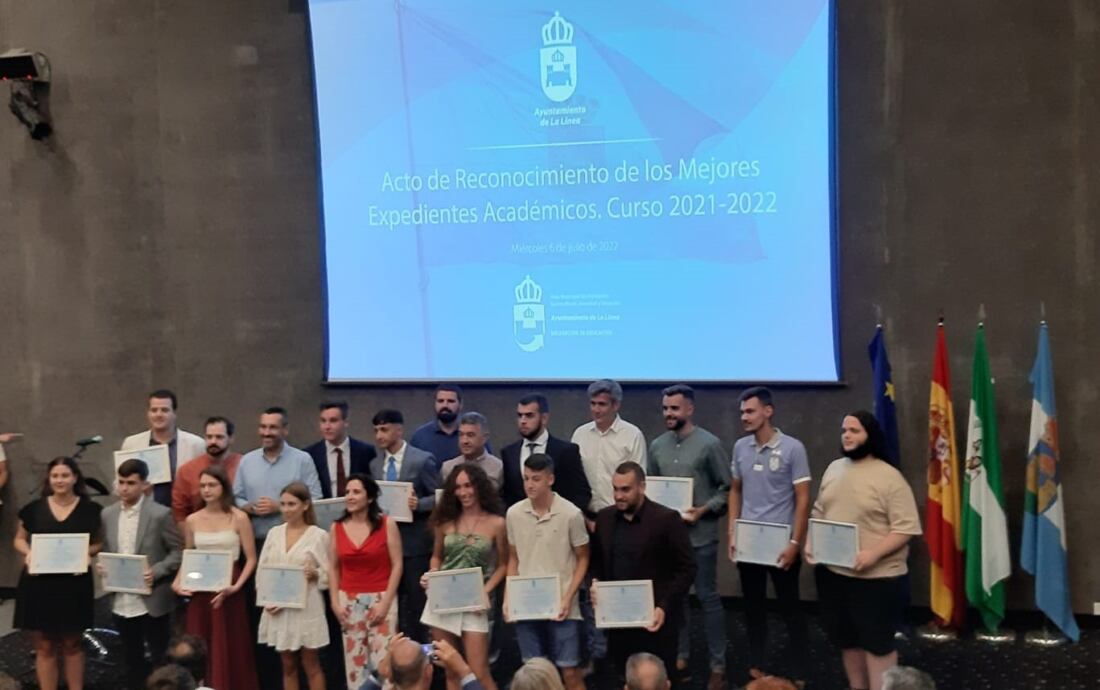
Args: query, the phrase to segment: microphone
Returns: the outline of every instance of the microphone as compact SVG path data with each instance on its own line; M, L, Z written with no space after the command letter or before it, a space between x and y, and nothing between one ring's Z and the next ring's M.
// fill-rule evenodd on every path
M88 446L101 443L103 441L103 437L97 434L93 436L79 440L74 444L82 448L86 448Z

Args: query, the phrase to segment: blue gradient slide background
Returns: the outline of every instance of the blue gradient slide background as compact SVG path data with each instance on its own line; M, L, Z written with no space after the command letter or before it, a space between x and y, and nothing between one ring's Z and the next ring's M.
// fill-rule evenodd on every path
M322 177L328 312L328 380L584 380L606 376L622 380L837 381L831 184L831 1L817 0L661 2L492 0L310 0ZM573 93L559 103L544 92L543 29L557 12L571 27ZM460 172L502 174L563 168L605 171L607 181L588 184L457 189ZM500 208L542 208L551 219L514 219ZM736 172L716 179L700 174L698 165L715 161ZM651 217L629 217L632 201L648 206ZM417 175L419 190L384 183ZM428 219L408 215L416 208L451 213ZM646 170L667 170L666 179L647 179ZM447 175L448 189L428 183Z

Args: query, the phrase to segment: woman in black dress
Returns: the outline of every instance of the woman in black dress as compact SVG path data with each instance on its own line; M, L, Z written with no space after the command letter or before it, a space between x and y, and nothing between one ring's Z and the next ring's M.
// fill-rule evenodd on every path
M87 497L82 474L76 462L69 457L58 457L50 462L41 497L23 507L19 512L20 520L13 547L24 556L24 568L18 584L14 622L14 627L31 632L36 654L36 671L39 687L43 690L57 690L59 678L57 659L59 650L62 657L66 686L71 690L83 690L84 657L81 645L82 632L93 624L93 582L90 570L78 575L29 575L28 568L32 534L85 533L90 535L89 558L98 553L102 544L100 506Z

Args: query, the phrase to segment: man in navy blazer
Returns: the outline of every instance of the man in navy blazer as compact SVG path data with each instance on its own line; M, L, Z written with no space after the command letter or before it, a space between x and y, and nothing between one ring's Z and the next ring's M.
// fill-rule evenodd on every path
M371 475L370 464L377 454L374 446L349 436L348 432L349 420L349 404L343 401L325 401L319 405L319 428L323 439L303 449L312 457L321 486L323 498L343 497L345 490L346 478L355 473Z
M591 490L582 465L579 448L576 444L551 436L547 427L550 417L548 400L542 394L529 394L520 399L517 408L517 425L522 439L502 448L503 475L502 498L508 507L526 498L522 473L522 464L531 454L544 453L553 458L555 469L555 492L584 511L591 499Z
M435 491L440 485L439 464L433 455L411 445L404 440L404 422L402 412L386 408L375 414L372 420L375 432L375 440L381 453L370 462L371 473L376 480L410 482L415 490L408 500L415 521L399 523L403 554L403 571L399 594L399 625L402 632L416 639L427 639L419 620L426 603L425 593L420 583L421 576L429 569L434 537L427 520L435 506Z

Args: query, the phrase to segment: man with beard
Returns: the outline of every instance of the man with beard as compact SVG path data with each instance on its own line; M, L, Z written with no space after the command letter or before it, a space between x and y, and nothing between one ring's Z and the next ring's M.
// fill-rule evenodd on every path
M517 424L521 439L503 448L501 458L504 466L503 499L508 507L526 498L523 479L523 464L532 454L545 453L553 459L555 468L555 488L558 494L578 507L588 506L591 499L591 490L581 462L579 448L576 444L559 439L550 435L547 425L550 417L548 400L542 394L529 394L520 399L517 406Z
M790 638L789 668L779 669L802 679L807 678L803 655L797 652L808 648L807 625L799 600L800 545L805 544L809 513L811 476L805 449L800 441L783 433L771 423L774 410L771 391L763 387L751 387L740 395L741 425L748 434L735 443L731 466L732 480L729 493L729 559L736 563L741 580L749 642L749 664L751 669L762 671L766 650L767 632L767 579L771 579ZM734 522L739 519L789 525L791 530L789 543L774 565L737 562Z
M177 423L178 398L171 390L159 389L149 394L146 414L150 429L125 438L119 450L128 451L158 445L167 445L171 475L174 482L179 468L191 460L201 455L204 449L203 438L178 428ZM167 507L172 507L172 482L153 485L153 496L155 501Z
M321 440L304 449L313 459L324 499L344 496L348 476L358 473L370 475L370 462L378 455L373 445L351 437L348 432L349 422L349 404L342 401L332 401L319 404L319 429L322 436Z
M185 464L179 468L172 489L172 511L174 519L181 529L186 517L204 507L204 503L199 493L199 477L206 468L216 465L224 468L231 482L234 481L242 455L230 451L235 429L234 424L225 417L215 416L207 419L205 423L205 432L206 453Z
M437 463L437 467L447 460L458 456L461 452L459 446L458 421L463 409L463 392L459 385L451 383L439 384L436 390L434 400L435 418L418 427L407 442L414 447L432 454ZM487 445L486 450L491 453L492 449Z
M719 519L726 510L731 476L725 453L718 438L693 422L694 406L694 390L687 385L679 384L663 389L662 410L668 431L652 441L649 452L650 474L654 476L687 477L693 479L693 507L681 515L688 526L697 567L694 582L696 594L703 610L705 636L709 652L710 675L707 686L709 690L725 688L726 625L724 611L717 589L716 575ZM679 647L676 667L678 672L686 676L689 667L690 645L689 611L685 604L679 635Z

